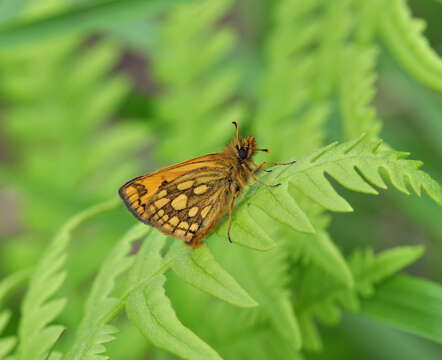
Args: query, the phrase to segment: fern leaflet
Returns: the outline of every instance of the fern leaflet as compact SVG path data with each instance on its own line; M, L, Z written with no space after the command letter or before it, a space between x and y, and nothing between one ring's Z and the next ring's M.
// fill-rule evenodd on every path
M118 203L114 200L91 207L75 216L66 223L59 231L54 238L51 244L37 266L33 274L30 282L29 289L25 296L22 307L22 314L19 331L18 359L26 360L31 358L37 360L46 358L48 352L53 346L63 331L63 327L59 325L47 325L51 322L60 314L65 304L65 299L51 299L60 287L65 279L65 273L62 269L65 263L66 249L72 237L71 232L83 222L100 213L114 208Z
M111 341L116 330L114 327L106 324L111 319L111 315L116 315L114 310L118 304L118 299L109 296L114 287L117 276L124 272L131 264L134 258L128 256L133 241L141 237L151 230L143 224L138 224L131 229L121 240L115 247L101 267L93 285L86 306L86 312L77 332L76 339L71 349L64 359L98 360L104 357L100 354L106 350L102 344L105 342Z

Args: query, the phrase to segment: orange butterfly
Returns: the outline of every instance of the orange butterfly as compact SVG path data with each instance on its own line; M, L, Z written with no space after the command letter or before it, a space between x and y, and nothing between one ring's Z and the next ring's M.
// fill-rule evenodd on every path
M295 161L287 163L277 163L265 161L258 165L253 162L252 158L256 151L268 152L268 149L257 149L256 140L251 136L240 138L237 123L233 122L236 129L236 136L228 146L220 153L206 155L160 169L151 173L134 178L122 186L119 190L119 194L128 208L137 219L156 228L167 235L184 241L190 247L197 248L201 246L201 240L208 236L218 224L226 211L229 217L228 228L228 237L230 242L231 220L235 202L242 190L249 182L250 178L270 188L280 184L269 185L258 179L255 175L266 165L292 165Z

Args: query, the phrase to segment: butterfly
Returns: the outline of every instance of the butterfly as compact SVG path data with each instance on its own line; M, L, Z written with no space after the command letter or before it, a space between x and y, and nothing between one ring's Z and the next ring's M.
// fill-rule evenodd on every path
M235 202L245 187L252 179L268 187L274 187L281 184L266 184L255 175L262 170L265 165L290 165L296 162L280 163L265 161L258 165L253 162L252 158L257 151L268 152L268 149L257 149L256 139L252 136L240 137L237 123L233 121L236 131L234 139L219 153L210 154L175 164L135 178L124 184L119 190L119 194L127 207L134 216L143 223L150 225L167 235L183 241L192 248L200 247L203 239L207 237L217 226L227 211L228 217L228 224L227 237L231 243L230 233Z

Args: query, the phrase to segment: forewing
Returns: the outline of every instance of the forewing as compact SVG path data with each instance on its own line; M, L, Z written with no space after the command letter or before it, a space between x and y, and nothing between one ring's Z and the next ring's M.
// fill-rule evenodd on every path
M180 163L134 179L122 186L119 192L127 207L140 221L153 226L166 234L190 243L194 240L202 239L218 222L224 211L229 194L227 183L229 172L225 162L220 154L213 154Z

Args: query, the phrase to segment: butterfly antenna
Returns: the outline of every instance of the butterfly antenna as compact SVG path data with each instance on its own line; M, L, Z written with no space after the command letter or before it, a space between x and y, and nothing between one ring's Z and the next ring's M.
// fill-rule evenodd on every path
M238 125L236 121L234 121L231 123L235 126L236 132L236 137L238 144L240 139L239 136L239 129Z

